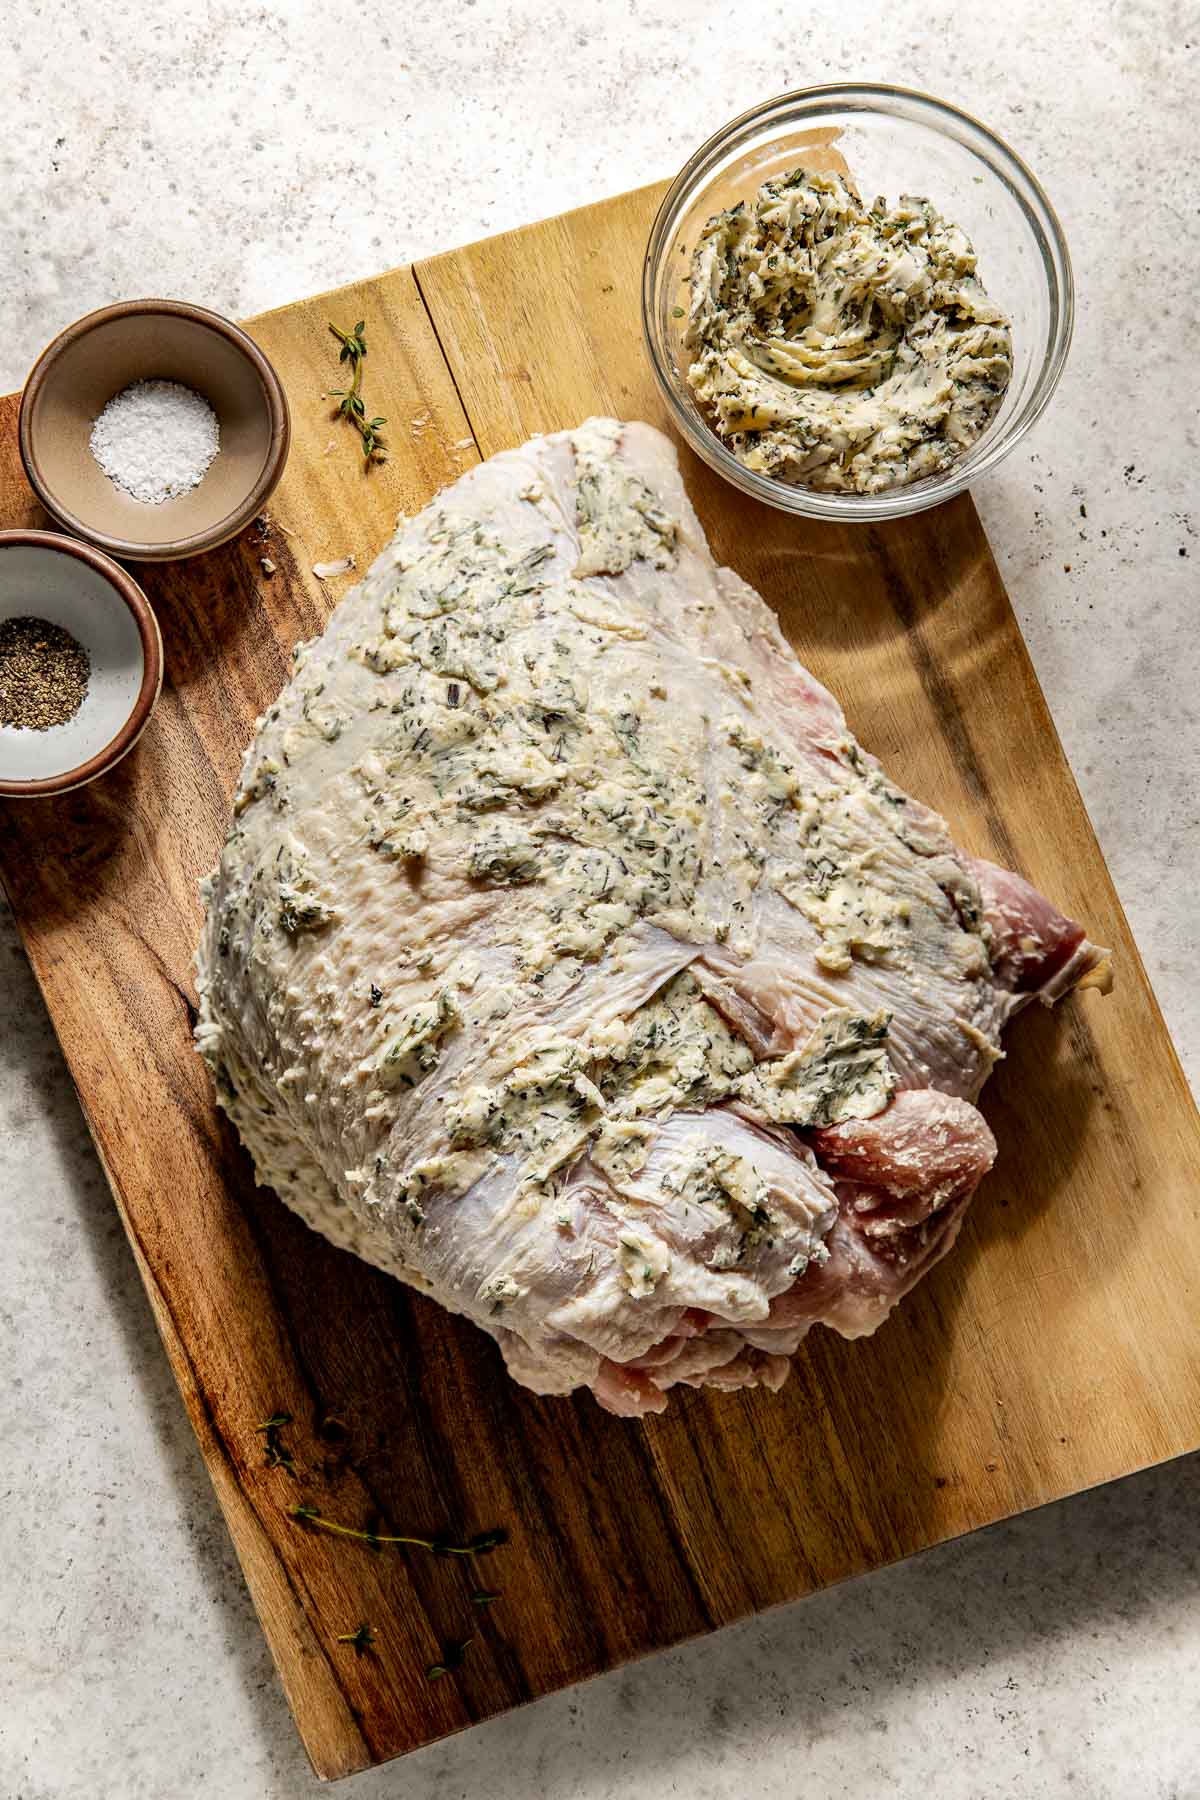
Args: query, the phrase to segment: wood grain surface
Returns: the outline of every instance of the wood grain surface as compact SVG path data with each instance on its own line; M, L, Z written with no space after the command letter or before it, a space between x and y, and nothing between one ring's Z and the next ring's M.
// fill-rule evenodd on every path
M295 432L290 467L261 526L204 559L136 571L161 621L168 669L161 704L138 749L105 780L60 800L0 805L0 867L305 1744L318 1774L339 1777L629 1659L1007 1515L1195 1447L1200 1440L1200 1365L1195 1344L1200 1128L970 499L891 525L852 530L786 519L737 496L684 451L685 477L715 551L764 592L806 663L842 697L855 730L903 784L946 813L962 843L1020 868L1115 949L1118 988L1021 1017L983 1103L1001 1149L955 1250L874 1340L851 1344L815 1331L781 1394L679 1392L666 1415L640 1423L609 1418L589 1399L540 1399L513 1385L486 1337L311 1234L254 1182L191 1048L198 879L215 862L242 747L284 678L293 641L317 631L351 576L322 585L310 566L353 553L362 567L403 511L413 511L478 456L600 411L664 422L636 324L642 250L660 189L654 187L250 322L289 390ZM391 461L367 476L322 391L337 378L329 320L368 322L367 402L388 415ZM289 1517L301 1501L350 1526L425 1533L507 1527L511 1541L480 1566L330 1537ZM0 524L41 521L19 469L13 399L0 404ZM294 1418L278 1435L293 1464L269 1464L258 1423L280 1410ZM425 1666L474 1629L461 1671L431 1683ZM337 1639L364 1622L376 1640L363 1656ZM484 1612L469 1600L478 1579L503 1597Z

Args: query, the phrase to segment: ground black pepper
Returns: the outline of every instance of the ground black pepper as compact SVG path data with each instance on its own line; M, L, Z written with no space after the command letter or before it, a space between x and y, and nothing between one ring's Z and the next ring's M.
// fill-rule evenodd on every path
M41 731L67 722L77 713L86 694L90 675L90 660L86 651L68 631L47 621L24 615L0 620L0 725Z

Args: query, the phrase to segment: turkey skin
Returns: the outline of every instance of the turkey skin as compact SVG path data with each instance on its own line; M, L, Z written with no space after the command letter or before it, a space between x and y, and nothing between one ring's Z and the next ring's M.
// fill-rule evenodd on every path
M800 664L759 595L711 558L667 441L649 426L594 420L483 462L401 528L318 640L296 647L293 674L247 750L220 865L206 884L197 1042L259 1177L314 1229L490 1331L515 1379L544 1394L585 1388L619 1414L661 1410L672 1386L778 1386L812 1323L868 1334L951 1243L996 1146L975 1103L1014 1010L1105 975L1104 952L1018 876L961 855L940 817L896 787L849 733L839 704Z

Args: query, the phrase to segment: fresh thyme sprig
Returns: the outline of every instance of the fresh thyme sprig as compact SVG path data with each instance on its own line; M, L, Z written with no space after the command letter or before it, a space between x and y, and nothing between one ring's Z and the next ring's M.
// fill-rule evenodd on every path
M301 1524L364 1543L376 1551L387 1545L416 1548L441 1557L477 1558L488 1555L508 1542L510 1533L503 1528L493 1528L457 1542L447 1532L430 1537L406 1533L386 1533L347 1525L324 1516L315 1505L301 1502L287 1508L288 1516ZM293 1422L290 1414L277 1412L258 1424L256 1430L264 1435L267 1462L282 1465L294 1476L291 1455L279 1441L279 1429ZM475 1642L479 1634L474 1629L468 1636L443 1645L441 1660L426 1665L426 1677L433 1682L459 1668L470 1645ZM337 1634L336 1643L349 1645L359 1657L375 1647L376 1638L371 1626L364 1622L351 1632ZM500 1591L473 1586L469 1597L477 1617L503 1597ZM344 1433L344 1422L329 1414L323 1424L334 1424Z
M339 414L353 425L362 438L365 466L386 460L387 452L380 436L381 429L386 423L386 417L367 418L361 391L363 366L367 353L365 338L365 321L359 320L351 332L344 331L330 321L329 329L341 345L339 361L349 364L352 378L350 387L345 390L331 390L331 396L339 399Z
M291 1517L319 1529L365 1542L374 1547L391 1544L420 1548L439 1556L458 1556L475 1557L488 1554L508 1541L508 1531L497 1529L480 1533L462 1543L457 1543L442 1535L430 1538L407 1534L388 1534L351 1527L324 1517L311 1505L299 1504L288 1509Z

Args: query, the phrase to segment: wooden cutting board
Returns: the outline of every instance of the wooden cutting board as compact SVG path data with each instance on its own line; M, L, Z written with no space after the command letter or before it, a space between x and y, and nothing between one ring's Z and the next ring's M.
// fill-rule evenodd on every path
M140 747L109 777L65 799L0 807L0 867L295 1716L317 1773L342 1776L629 1659L1016 1512L1194 1448L1200 1441L1200 1361L1196 1343L1200 1152L1198 1120L970 500L868 530L808 524L757 508L684 453L685 476L714 550L766 594L804 660L845 702L853 728L903 785L945 812L963 844L1019 868L1114 948L1118 987L1022 1016L983 1102L1001 1149L956 1249L874 1340L851 1344L816 1330L780 1395L678 1393L666 1415L640 1424L606 1417L590 1399L539 1399L513 1385L486 1337L312 1235L253 1181L190 1046L199 879L216 860L242 745L284 680L292 642L318 630L347 579L323 586L310 565L353 552L362 568L395 522L478 457L598 411L664 422L640 342L636 296L657 186L252 321L287 386L296 436L269 525L194 563L137 570L163 625L168 680ZM368 405L388 415L392 460L368 476L321 393L337 376L328 318L368 326ZM479 1567L321 1534L288 1515L299 1502L350 1526L423 1533L507 1527L512 1541ZM18 467L14 398L0 416L0 524L42 523ZM474 1628L461 1671L431 1683L425 1667ZM268 1460L259 1423L279 1411L291 1467ZM376 1640L363 1656L338 1639L365 1622ZM469 1598L479 1581L503 1596L483 1612Z

